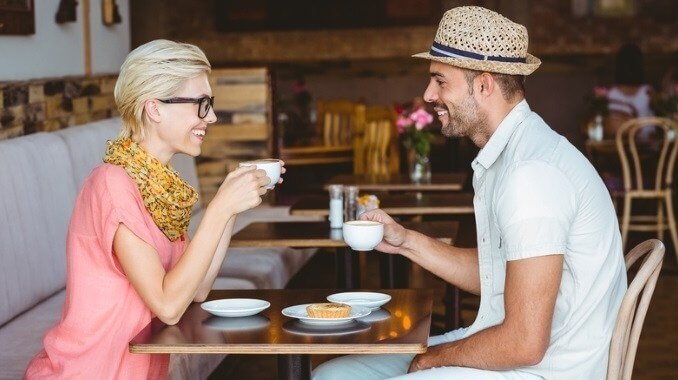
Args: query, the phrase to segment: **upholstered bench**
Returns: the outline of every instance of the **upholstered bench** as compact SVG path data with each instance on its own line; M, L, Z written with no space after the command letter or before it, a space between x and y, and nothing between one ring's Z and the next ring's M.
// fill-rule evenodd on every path
M116 137L121 121L115 118L50 133L38 133L0 142L0 379L20 379L28 362L41 347L44 333L59 320L65 296L66 265L65 242L69 220L77 193L92 169L101 163L106 140ZM214 287L222 289L282 288L313 254L313 250L298 251L289 248L249 249L230 249ZM224 357L220 355L174 355L171 360L169 377L173 379L197 379L207 377ZM286 207L260 207L237 216L236 232L252 221L273 220L299 220L290 216ZM194 187L199 186L193 157L178 154L171 163ZM189 234L195 229L204 212L203 205L199 203L195 206Z

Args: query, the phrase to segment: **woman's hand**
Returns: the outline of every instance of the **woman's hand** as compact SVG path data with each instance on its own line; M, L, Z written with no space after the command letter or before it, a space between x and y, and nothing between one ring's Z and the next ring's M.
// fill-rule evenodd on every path
M261 196L266 193L265 187L270 181L264 170L256 169L256 166L244 166L237 169L228 174L211 203L209 207L216 207L220 214L229 218L234 215L257 206L261 203Z
M384 225L384 234L383 239L375 248L375 250L392 254L399 253L401 247L405 241L407 230L399 224L385 212L379 209L375 209L361 214L360 220L364 220L380 222Z
M281 176L276 185L278 184L282 184L283 182L282 174L286 173L286 168L283 166L285 165L284 161L280 160L281 164ZM269 190L273 190L275 188L275 184L274 186Z

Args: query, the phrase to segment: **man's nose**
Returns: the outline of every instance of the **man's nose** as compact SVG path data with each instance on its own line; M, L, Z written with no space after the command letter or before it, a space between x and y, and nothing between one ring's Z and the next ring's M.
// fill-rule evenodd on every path
M424 93L423 99L428 103L432 103L437 101L438 97L437 98L437 93L434 89L431 82L430 82L427 87Z

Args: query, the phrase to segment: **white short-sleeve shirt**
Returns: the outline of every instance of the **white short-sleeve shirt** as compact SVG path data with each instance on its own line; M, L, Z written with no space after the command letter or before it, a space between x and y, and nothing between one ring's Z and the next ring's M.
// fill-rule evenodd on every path
M481 295L478 317L467 332L467 336L502 322L505 316L504 299L505 274L507 261L553 254L564 254L564 266L553 318L550 343L545 356L539 364L517 370L553 379L605 379L609 345L618 310L627 287L620 232L615 211L609 195L600 177L586 158L563 137L554 132L523 100L507 115L473 162L474 207L477 224Z

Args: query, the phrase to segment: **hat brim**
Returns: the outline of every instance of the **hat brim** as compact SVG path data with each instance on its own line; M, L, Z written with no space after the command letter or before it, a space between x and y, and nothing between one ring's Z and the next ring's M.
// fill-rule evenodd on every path
M527 53L526 63L501 62L493 61L486 61L467 58L443 57L434 56L427 52L424 52L413 55L411 57L426 59L444 63L461 68L512 75L529 75L535 71L541 64L541 60L531 54Z

